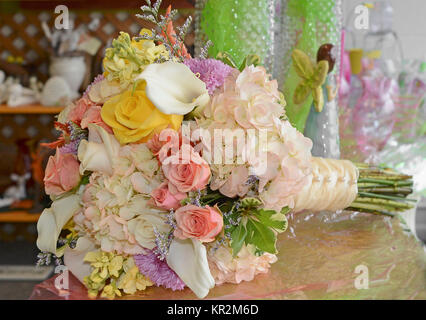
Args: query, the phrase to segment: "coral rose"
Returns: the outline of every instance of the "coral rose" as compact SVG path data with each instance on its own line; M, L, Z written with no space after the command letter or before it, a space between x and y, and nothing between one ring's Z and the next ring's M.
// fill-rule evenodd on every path
M180 239L195 238L202 242L210 242L214 240L216 236L220 233L223 227L223 217L217 208L206 206L205 208L196 206L191 204L189 204L176 210L175 217L177 224L177 228L174 233L175 236Z
M108 100L103 106L101 112L102 120L113 129L114 135L121 144L136 142L145 142L154 134L170 126L177 131L180 127L183 117L180 115L167 115L159 111L146 96L144 82L134 90L128 90Z
M160 141L158 132L157 134L154 134L152 138L146 143L147 146L154 155L157 155L165 143L166 142Z
M161 131L161 133L155 134L153 136L146 144L153 154L157 156L158 155L161 161L165 159L170 153L174 153L179 150L180 144L180 137L178 132L172 129L168 128Z
M46 169L44 178L45 188L46 193L50 195L59 195L71 190L72 189L77 186L80 180L79 167L79 163L77 160L75 155L71 154L63 154L57 149L55 156L50 156Z
M82 98L81 98L77 101L75 103L71 108L67 116L67 121L71 121L79 125L84 117L84 114L91 108L97 105L89 99L84 97Z
M187 153L182 150L171 156L163 160L162 169L165 176L176 189L181 192L186 192L204 189L208 183L211 173L208 163L197 153L188 145L189 149Z
M101 106L95 106L91 107L85 112L81 121L81 128L83 128L84 129L88 127L88 124L92 123L97 125L105 129L108 133L112 134L113 133L110 127L102 120L101 115Z
M180 201L186 198L186 194L181 192L172 193L169 189L167 182L163 182L159 187L151 192L152 197L156 206L165 210L176 209L180 207Z

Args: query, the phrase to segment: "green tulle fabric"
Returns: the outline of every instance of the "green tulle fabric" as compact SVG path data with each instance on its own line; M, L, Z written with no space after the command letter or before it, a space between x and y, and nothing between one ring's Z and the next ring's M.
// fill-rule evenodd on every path
M257 54L263 64L271 46L270 30L272 17L269 6L270 1L246 0L207 0L201 13L200 28L205 38L210 40L214 43L209 49L209 57L215 57L220 52L228 52L233 58L237 65L241 64L246 56L250 54ZM326 42L337 44L339 40L339 36L336 31L336 17L334 13L335 0L288 0L285 19L290 19L290 28L296 31L298 37L294 47L307 53L312 60L316 60L316 53L320 45ZM302 133L313 101L311 96L302 104L296 105L292 100L295 89L300 80L293 67L291 67L285 77L284 93L287 101L286 111L290 121ZM289 52L285 53L290 55L293 48L289 48Z
M209 57L215 57L220 52L228 52L233 58L237 65L241 64L246 56L250 54L257 54L263 63L267 53L270 42L269 32L270 28L268 1L248 0L208 0L201 14L201 19L200 26L203 34L214 43L209 49Z
M334 13L335 0L289 0L287 4L286 18L290 18L293 25L291 27L301 32L295 47L303 51L309 55L312 60L316 60L316 53L319 48L325 41L337 44L339 37L335 30L337 19ZM293 66L291 66L285 80L284 93L287 101L286 112L290 121L299 131L304 132L305 125L312 105L312 95L301 104L295 104L292 98L296 87L300 80Z

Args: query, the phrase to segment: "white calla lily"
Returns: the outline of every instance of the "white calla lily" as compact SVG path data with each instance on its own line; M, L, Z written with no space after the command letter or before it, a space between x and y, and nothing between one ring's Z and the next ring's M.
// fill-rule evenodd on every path
M84 277L89 276L92 270L90 263L83 261L87 253L95 250L95 245L89 238L85 237L81 237L77 240L76 247L73 249L69 248L69 247L65 249L64 258L64 263L77 279L79 279L83 284Z
M207 255L205 246L200 241L193 239L180 240L175 238L172 242L167 257L167 262L169 266L192 291L200 298L204 298L208 293L210 289L214 287L215 283L214 279L211 275L207 259Z
M59 199L53 202L51 207L44 210L39 219L37 225L38 236L37 241L37 246L41 251L54 253L60 256L61 254L57 252L57 241L61 231L64 226L80 208L80 196L73 194Z
M101 172L110 175L113 173L113 161L118 158L118 156L120 145L114 136L105 131L102 127L92 124L88 124L89 132L89 141L85 140L81 140L78 150L78 158L80 161L80 174L84 174L85 171L90 171Z
M197 106L203 107L208 103L210 98L205 83L201 80L184 64L172 61L159 64L150 64L135 80L142 79L146 81L146 93L148 98L155 106L160 111L165 114L185 115L192 111Z

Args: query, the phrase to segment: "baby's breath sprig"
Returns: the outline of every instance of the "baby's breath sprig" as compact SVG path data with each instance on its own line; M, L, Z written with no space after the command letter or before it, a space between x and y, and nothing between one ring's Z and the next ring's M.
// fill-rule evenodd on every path
M174 211L172 208L169 212L169 214L167 216L166 224L168 224L173 230L174 231L177 227L175 218Z
M70 135L70 140L78 140L87 139L88 137L88 130L82 128L73 122L71 121L70 120L67 124L69 129Z
M180 52L183 52L183 50L185 38L189 30L189 28L192 22L192 16L188 16L185 22L181 27L177 27L177 29L179 33L178 38L176 42L176 44L180 44L180 49L179 47Z
M200 52L199 58L202 59L206 59L208 56L208 49L212 46L213 42L210 40L208 40L201 49Z
M154 252L161 261L164 261L168 255L170 246L174 237L173 234L174 230L173 228L168 232L160 232L155 226L153 232L154 230L156 248L153 250Z
M53 254L49 252L40 252L39 254L38 252L36 266L38 267L43 266L47 266L51 264L53 259L54 261L55 259L55 265L56 263L57 257Z
M164 16L159 14L159 10L161 5L162 0L157 0L153 6L151 5L151 1L146 1L147 5L141 6L142 14L136 14L136 17L152 23L156 26L152 31L152 35L144 34L135 38L137 41L142 40L153 40L162 43L169 52L170 56L182 61L184 60L184 42L186 34L188 33L189 27L192 21L192 17L188 17L185 22L181 27L177 27L178 33L169 32L168 27L172 22L178 12L177 10L173 9Z
M63 258L59 257L52 253L48 252L39 252L37 256L36 266L38 267L43 266L47 266L52 264L53 261L56 266L60 265L63 265ZM62 237L58 239L57 244L57 251L62 251L67 246L73 249L77 246L76 245L78 238L76 234L72 232L65 237Z
M39 252L37 256L37 260L36 265L38 267L44 266L48 266L52 264L53 261L55 266L56 266L65 264L63 262L63 261L62 257L58 257L54 254L49 252Z
M217 250L222 246L227 246L230 239L230 234L228 238L228 236L224 237L220 237L220 238L213 242L209 250L209 253L212 255L214 255Z

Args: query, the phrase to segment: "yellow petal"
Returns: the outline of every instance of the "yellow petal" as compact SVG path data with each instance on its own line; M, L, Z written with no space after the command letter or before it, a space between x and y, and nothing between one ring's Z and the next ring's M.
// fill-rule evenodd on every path
M182 115L171 115L165 114L158 110L148 98L144 90L146 85L144 81L133 91L128 91L107 101L102 108L101 115L105 123L112 127L114 134L118 141L122 144L145 141L155 133L166 128L170 125L173 129L178 130L183 119Z

